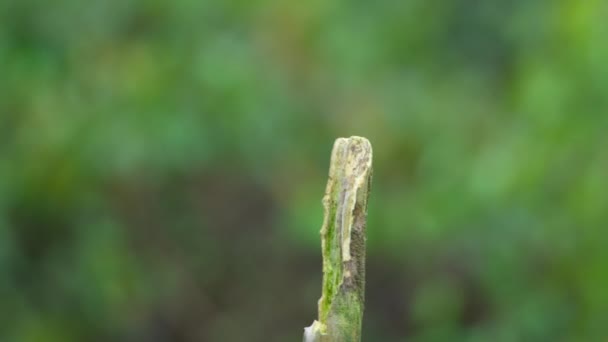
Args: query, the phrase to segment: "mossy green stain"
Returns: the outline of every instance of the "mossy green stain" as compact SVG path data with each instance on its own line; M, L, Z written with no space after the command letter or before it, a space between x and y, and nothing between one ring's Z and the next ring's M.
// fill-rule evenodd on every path
M352 137L347 139L341 138L336 141L332 154L328 183L323 201L325 212L323 226L321 230L323 262L323 292L318 304L319 320L306 330L305 341L322 342L360 342L360 336L364 302L365 234L365 220L371 175L371 161L372 155L371 146L365 138Z
M322 333L325 330L327 319L332 303L341 283L342 277L342 272L340 246L339 240L335 231L336 227L337 202L335 201L337 188L333 183L331 195L328 199L327 208L327 219L325 231L322 231L323 249L323 270L324 274L322 296L319 306L319 319L322 326Z

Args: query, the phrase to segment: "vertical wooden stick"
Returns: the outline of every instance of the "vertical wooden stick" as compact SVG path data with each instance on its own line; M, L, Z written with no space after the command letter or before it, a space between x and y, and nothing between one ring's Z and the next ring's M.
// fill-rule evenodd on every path
M321 232L323 263L323 275L322 295L318 304L318 318L310 327L305 328L304 342L359 342L361 338L361 328L364 306L365 268L365 252L367 203L371 185L372 166L372 149L368 139L353 136L349 138L338 138L334 145L331 158L328 181L323 202L325 213Z

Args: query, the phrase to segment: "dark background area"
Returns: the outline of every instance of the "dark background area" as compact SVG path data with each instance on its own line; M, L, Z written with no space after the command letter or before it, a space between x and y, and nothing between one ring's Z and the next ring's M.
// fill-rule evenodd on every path
M304 327L313 321L321 288L320 228L322 221L321 202L334 138L359 134L370 139L374 148L374 180L368 219L367 301L363 341L605 341L608 337L608 95L608 4L604 1L477 1L473 0L341 1L158 1L5 0L0 2L0 340L14 342L121 341L300 341Z

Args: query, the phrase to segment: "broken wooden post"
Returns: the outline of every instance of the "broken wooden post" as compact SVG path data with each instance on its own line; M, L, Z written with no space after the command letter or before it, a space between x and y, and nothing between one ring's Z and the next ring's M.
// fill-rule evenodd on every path
M323 201L325 214L321 232L323 267L322 295L318 303L318 319L309 327L305 328L304 342L359 342L361 338L361 329L364 306L365 266L365 252L367 204L371 184L372 166L372 150L370 142L365 138L353 136L349 138L338 138L333 147L329 171L329 176Z

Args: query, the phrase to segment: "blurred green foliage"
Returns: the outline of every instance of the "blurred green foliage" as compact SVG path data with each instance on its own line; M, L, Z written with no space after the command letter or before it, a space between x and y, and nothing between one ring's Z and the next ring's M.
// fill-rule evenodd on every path
M322 214L320 199L325 185L330 148L336 136L365 135L375 147L375 176L369 216L367 306L364 327L364 341L604 341L608 336L608 152L605 145L608 128L608 47L607 2L599 0L440 1L436 0L378 1L151 1L7 0L0 2L0 340L20 342L109 341L296 341L315 316L321 276L319 236Z

